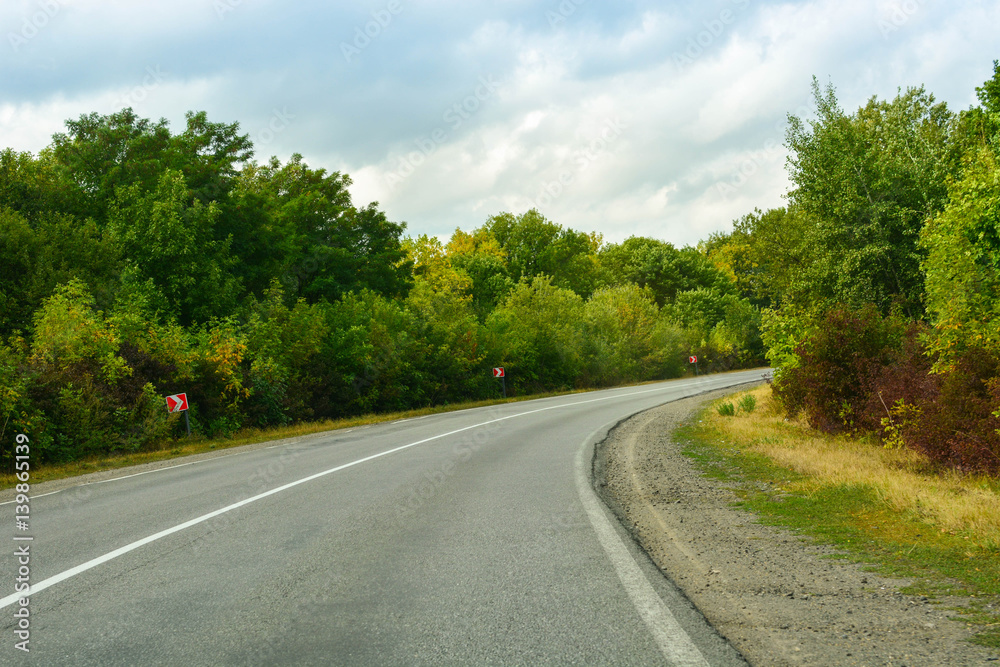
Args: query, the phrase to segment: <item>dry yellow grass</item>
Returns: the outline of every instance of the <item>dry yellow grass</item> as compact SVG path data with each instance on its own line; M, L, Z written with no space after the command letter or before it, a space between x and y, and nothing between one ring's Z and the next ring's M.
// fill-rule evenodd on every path
M779 464L809 477L800 484L800 490L809 491L823 486L853 484L870 486L893 511L910 514L943 531L963 535L974 545L990 549L1000 549L1000 485L993 479L950 472L928 472L932 468L923 456L913 451L885 449L879 443L842 436L830 436L813 431L801 420L786 420L771 395L771 387L763 386L750 392L757 400L757 410L749 414L740 412L737 417L724 417L711 410L708 414L713 426L737 442L746 444L740 448L767 457ZM738 395L723 400L736 402Z

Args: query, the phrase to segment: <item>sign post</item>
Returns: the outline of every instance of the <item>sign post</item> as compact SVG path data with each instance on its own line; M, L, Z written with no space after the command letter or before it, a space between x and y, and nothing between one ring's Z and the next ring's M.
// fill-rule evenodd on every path
M181 393L176 395L166 396L166 402L169 413L184 412L187 434L190 438L190 425L188 411L188 405L186 393Z
M504 398L506 399L505 373L505 369L502 367L494 367L493 370L493 377L498 378L502 380L503 394Z
M697 356L693 355L689 357L689 363L693 363L695 366L696 376L698 376L698 368L697 364L698 360Z

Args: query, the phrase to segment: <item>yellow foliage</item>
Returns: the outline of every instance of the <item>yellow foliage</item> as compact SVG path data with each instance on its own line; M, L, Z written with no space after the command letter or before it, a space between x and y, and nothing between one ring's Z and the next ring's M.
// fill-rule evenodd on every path
M230 323L221 323L211 330L205 355L205 360L215 366L215 373L226 383L222 398L231 408L235 408L240 401L250 396L250 390L243 386L240 367L247 351L246 336L237 331Z
M471 254L482 254L496 257L506 261L506 255L496 238L484 229L477 229L471 234L457 228L446 247L448 255Z

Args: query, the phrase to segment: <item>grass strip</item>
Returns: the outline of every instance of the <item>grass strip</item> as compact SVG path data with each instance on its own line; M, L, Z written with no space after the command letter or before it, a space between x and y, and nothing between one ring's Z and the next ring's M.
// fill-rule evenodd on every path
M1000 480L962 474L933 467L929 461L912 451L887 449L870 437L827 436L814 430L801 420L788 420L772 396L768 385L717 400L675 433L685 452L708 476L728 483L739 498L737 505L757 514L763 524L784 527L841 551L844 558L867 564L881 574L913 580L902 592L936 598L955 595L968 601L967 606L954 607L957 619L974 627L976 644L1000 649ZM750 407L728 414L734 401Z

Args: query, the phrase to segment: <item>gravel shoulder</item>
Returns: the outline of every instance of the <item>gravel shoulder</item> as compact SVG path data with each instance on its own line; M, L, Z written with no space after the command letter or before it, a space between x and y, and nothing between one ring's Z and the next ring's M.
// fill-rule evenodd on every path
M867 571L860 565L831 557L836 551L810 543L788 530L760 525L753 514L731 507L737 496L723 483L703 477L672 440L672 432L680 422L691 420L706 401L732 392L725 390L667 404L639 414L617 426L597 448L594 465L597 490L661 571L677 585L710 622L752 665L924 665L958 667L969 665L999 664L995 653L964 641L973 635L962 623L948 620L962 600L939 599L935 602L899 593L908 580L886 578Z

